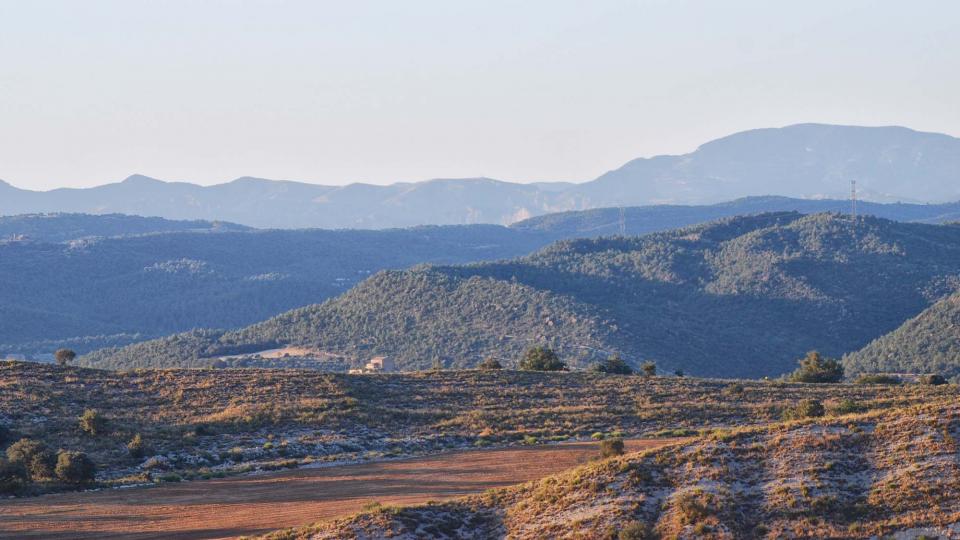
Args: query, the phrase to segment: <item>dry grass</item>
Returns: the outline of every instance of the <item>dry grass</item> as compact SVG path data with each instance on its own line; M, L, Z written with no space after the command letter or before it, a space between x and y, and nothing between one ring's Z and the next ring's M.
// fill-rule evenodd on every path
M733 430L682 445L611 459L517 487L497 490L451 502L413 507L381 509L304 529L276 533L272 538L326 539L339 538L415 538L430 530L432 538L458 538L461 532L453 523L476 523L476 538L617 538L622 530L649 531L658 538L787 538L956 537L960 532L960 453L956 441L960 433L960 405L953 399L941 403L844 417L785 423Z
M109 483L140 483L146 479L210 477L226 473L322 461L336 461L431 453L451 448L586 439L596 432L634 437L654 434L683 435L720 427L755 425L778 420L786 407L803 399L820 399L829 411L850 409L839 405L854 403L858 409L878 410L921 403L958 394L955 386L809 385L754 381L728 381L670 377L608 376L584 373L552 373L452 371L370 376L353 376L305 370L240 369L103 371L4 361L0 365L0 422L21 436L44 440L52 447L86 451L101 470L100 480ZM95 408L108 420L105 434L95 437L81 433L76 419L88 408ZM149 452L143 459L131 458L125 444L138 432Z

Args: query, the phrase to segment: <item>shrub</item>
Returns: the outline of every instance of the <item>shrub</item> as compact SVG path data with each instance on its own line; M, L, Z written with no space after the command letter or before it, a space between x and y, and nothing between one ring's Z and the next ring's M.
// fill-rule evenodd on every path
M600 454L602 458L606 458L623 455L625 450L623 440L619 438L609 438L611 439L606 439L600 442Z
M76 354L73 350L65 348L57 349L54 354L56 363L61 366L65 366L76 358Z
M128 442L127 447L128 452L131 457L138 459L142 458L145 455L146 451L145 445L140 434L138 433Z
M839 360L822 357L819 352L815 351L807 352L807 356L799 361L800 367L787 377L791 382L812 383L836 383L842 381L844 374L843 368Z
M638 521L630 521L622 527L617 536L617 540L646 540L653 537L650 527L645 523Z
M901 379L895 376L882 374L865 374L856 379L856 384L871 384L894 385L898 385L902 383Z
M28 477L27 472L21 463L14 463L0 457L0 494L15 494L22 490L28 483Z
M869 407L858 403L851 399L844 399L831 409L831 413L835 415L840 415L851 414L865 411Z
M93 462L82 452L66 451L61 451L57 456L57 461L55 471L57 478L66 483L77 485L85 485L94 481L96 472L96 468Z
M941 385L948 384L946 378L941 375L937 374L927 374L929 375L924 375L919 378L919 383L926 385Z
M496 358L488 357L481 362L478 366L480 370L498 370L502 369L502 365Z
M633 373L633 369L618 355L614 354L603 361L598 363L593 366L596 371L601 373L612 374L629 375Z
M738 383L735 383L725 386L722 392L726 395L731 396L741 396L745 390L742 384Z
M529 349L525 352L519 364L520 370L537 371L565 371L568 369L565 363L560 360L554 351L548 348L540 346L536 346Z
M49 478L53 476L56 457L46 445L41 442L23 438L9 447L6 452L8 461L23 468L30 479L34 481L41 479Z
M647 377L651 377L656 375L656 366L655 362L651 361L646 361L641 364L640 368L643 375Z
M106 420L97 410L91 409L86 409L83 414L79 419L79 426L82 431L92 436L96 436L104 431L106 427Z
M800 419L822 417L826 413L825 408L819 400L811 399L806 399L800 401L796 406L785 409L783 414L784 420L796 420Z

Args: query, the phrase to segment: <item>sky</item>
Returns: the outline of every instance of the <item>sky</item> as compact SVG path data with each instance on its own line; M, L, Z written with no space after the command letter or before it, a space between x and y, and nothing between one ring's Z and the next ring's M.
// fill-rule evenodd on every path
M481 0L391 1L0 0L0 179L29 190L100 185L136 174L212 185L245 176L335 184L484 176L513 181L589 180L636 157L690 152L706 141L741 130L809 122L866 125L897 125L960 136L960 3L954 0L654 1Z

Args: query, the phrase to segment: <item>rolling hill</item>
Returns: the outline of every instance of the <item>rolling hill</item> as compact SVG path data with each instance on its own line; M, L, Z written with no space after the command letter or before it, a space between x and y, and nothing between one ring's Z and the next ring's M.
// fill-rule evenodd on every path
M171 219L224 220L259 227L383 228L433 224L512 223L526 218L553 212L605 207L659 204L708 204L761 194L806 198L847 198L851 180L857 180L862 199L880 201L946 202L960 199L960 139L941 134L919 132L900 127L868 127L803 124L780 128L745 131L706 143L690 153L636 159L593 180L580 183L514 183L485 178L443 179L378 186L360 183L343 186L326 186L290 181L276 181L247 177L208 187L182 182L165 182L136 174L121 182L84 189L59 189L43 192L24 190L0 181L0 214L57 212L118 213L160 216Z
M87 214L30 214L26 215L0 216L0 244L7 242L34 242L57 243L90 238L129 236L175 232L235 232L252 230L248 227L227 222L211 222L199 220L187 221L179 221L153 217L146 217L118 214L91 215Z
M547 241L539 234L514 231L499 226L480 225L400 229L383 231L267 230L216 233L175 233L78 240L66 243L18 242L0 244L0 282L11 285L0 288L0 352L34 354L69 346L79 351L207 326L238 327L342 293L371 274L386 268L403 268L423 262L458 263L518 256L540 247Z
M450 501L403 507L378 507L348 518L265 536L273 540L306 540L396 538L537 538L642 540L649 538L812 538L953 538L960 522L960 453L955 442L960 435L960 409L954 401L887 412L719 432L691 442L600 461L540 480Z
M226 223L174 221L134 216L65 214L0 217L0 259L0 277L17 286L0 289L0 312L7 323L0 328L0 353L48 353L63 345L83 350L132 342L197 327L233 328L258 321L296 307L319 302L339 294L374 271L423 263L459 263L506 258L526 254L556 240L619 233L619 209L598 209L544 216L519 222L508 228L484 225L376 231L263 231ZM734 215L786 210L809 212L847 209L847 201L756 197L709 206L651 206L624 209L624 231L632 235L661 231ZM860 212L906 221L940 222L956 218L960 203L926 205L863 203ZM238 233L211 237L207 232ZM159 307L169 311L169 317L156 311Z
M845 356L844 361L847 369L853 372L933 373L953 377L960 375L960 292L940 300L890 333L876 339L860 350Z
M666 370L682 369L691 374L731 377L775 376L793 368L797 357L814 348L834 357L859 348L902 324L951 289L960 270L960 227L901 223L861 216L854 226L849 217L827 214L778 213L734 218L647 236L565 240L519 259L461 266L427 266L379 273L334 300L289 312L237 331L196 331L122 348L99 351L81 359L85 364L103 367L214 365L217 357L289 345L301 345L358 360L378 354L392 355L404 369L425 369L438 362L448 367L470 367L486 356L497 356L509 365L531 344L548 344L579 368L617 351L635 364L650 358Z

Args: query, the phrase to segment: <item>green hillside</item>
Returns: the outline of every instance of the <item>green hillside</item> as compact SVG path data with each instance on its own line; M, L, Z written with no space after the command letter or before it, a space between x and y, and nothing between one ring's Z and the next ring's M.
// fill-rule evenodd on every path
M238 331L195 333L92 354L83 360L90 365L113 367L212 363L215 356L292 344L312 346L359 361L376 354L392 355L404 369L423 369L441 361L445 366L470 366L489 354L512 362L529 345L543 342L555 348L576 368L616 351L635 364L647 359L656 360L661 368L701 375L743 377L777 375L794 368L796 358L812 348L834 357L859 348L926 308L949 287L949 279L960 273L960 227L898 223L876 218L859 218L855 231L849 217L827 214L778 213L736 218L645 236L560 241L522 259L462 266L426 266L407 271L381 273L348 292L325 303L296 310Z
M852 372L885 372L941 374L947 376L960 376L960 292L939 301L892 332L876 339L860 350L844 358L847 369Z

